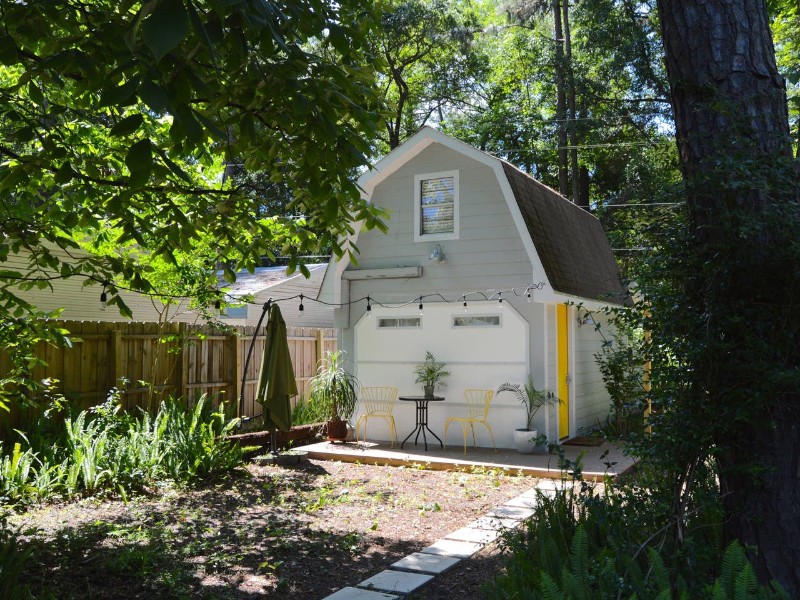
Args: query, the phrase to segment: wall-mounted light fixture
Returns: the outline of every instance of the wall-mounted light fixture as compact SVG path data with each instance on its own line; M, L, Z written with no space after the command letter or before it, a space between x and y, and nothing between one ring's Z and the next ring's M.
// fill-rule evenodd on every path
M436 262L438 264L442 264L446 262L446 257L442 249L441 245L437 243L433 249L430 255L429 259Z
M578 326L589 325L596 325L592 315L587 312L582 317L579 313L578 318Z

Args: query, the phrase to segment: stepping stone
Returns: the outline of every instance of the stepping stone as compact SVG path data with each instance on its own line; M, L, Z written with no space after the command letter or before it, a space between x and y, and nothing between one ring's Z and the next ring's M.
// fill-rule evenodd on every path
M433 575L437 575L445 572L460 562L460 559L447 556L421 553L414 553L391 565L390 568L398 570L427 573Z
M350 587L346 587L324 598L323 600L400 600L400 596Z
M502 506L495 509L489 513L489 516L494 516L522 520L533 515L534 511L533 509L524 507L508 506Z
M410 593L429 582L434 577L431 575L392 570L388 569L383 571L368 579L358 584L358 587L377 591L402 594L404 595Z
M519 496L512 499L505 503L505 506L510 506L528 508L533 508L537 505L538 501L537 499L532 497Z
M465 527L450 533L446 537L447 539L486 544L492 543L499 537L500 533L496 530L479 529L469 527Z
M484 516L467 525L467 527L497 531L503 531L517 528L520 524L520 521L512 519L496 517Z
M521 493L521 497L532 498L536 498L540 495L541 489L535 487L530 489L522 494Z
M483 549L484 545L479 543L444 539L438 541L431 545L421 550L422 553L448 556L458 558L469 558L478 552Z

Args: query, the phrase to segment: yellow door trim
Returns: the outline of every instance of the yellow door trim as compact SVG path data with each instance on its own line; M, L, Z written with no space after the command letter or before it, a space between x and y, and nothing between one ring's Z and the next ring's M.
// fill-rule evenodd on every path
M569 343L568 310L567 305L559 304L557 310L557 395L561 400L558 406L558 434L559 440L568 437L570 433L569 386Z

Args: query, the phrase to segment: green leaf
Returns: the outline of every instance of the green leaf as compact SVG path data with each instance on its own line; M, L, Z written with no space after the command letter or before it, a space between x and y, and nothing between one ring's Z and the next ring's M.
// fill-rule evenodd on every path
M132 183L136 185L142 185L147 179L152 171L153 161L151 143L149 139L145 139L138 142L131 147L126 156L125 162L130 171Z
M140 80L137 76L129 80L119 87L115 85L108 88L103 89L101 93L100 106L124 106L130 104L139 85Z
M113 126L110 131L110 134L116 136L125 136L130 134L137 130L142 124L144 120L142 114L138 113L124 118Z
M188 32L189 24L186 9L181 0L162 0L148 17L142 27L143 40L145 44L153 53L158 61L179 45Z
M17 48L16 45L11 37L7 35L0 35L0 64L9 66L15 64L18 60Z
M162 87L158 85L153 81L147 80L141 86L139 90L139 96L144 103L154 112L161 113L167 110L169 106L169 99L167 94Z
M69 162L65 162L57 171L54 177L55 182L59 184L64 184L70 181L77 173L73 167Z

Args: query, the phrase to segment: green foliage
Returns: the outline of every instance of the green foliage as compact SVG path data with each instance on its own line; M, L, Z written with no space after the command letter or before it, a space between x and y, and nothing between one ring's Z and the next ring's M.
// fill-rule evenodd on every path
M22 549L19 545L13 532L4 526L2 518L0 518L0 596L6 600L26 600L33 597L25 581L23 574L24 568L32 553L31 549Z
M143 3L101 1L76 3L61 1L0 4L0 190L2 196L0 262L18 258L13 267L0 269L0 318L37 316L13 292L14 286L47 288L52 280L75 277L95 285L108 281L109 303L130 314L117 292L122 284L143 292L163 292L157 270L171 266L178 270L198 267L198 277L209 273L218 262L230 269L253 268L277 249L287 257L290 273L300 268L301 256L329 246L339 255L352 249L343 243L355 222L383 229L379 211L362 201L354 176L366 163L378 122L379 96L366 43L378 21L373 6L352 0L321 4L313 0L271 3L210 0L155 0ZM279 214L263 212L261 202L223 173L228 165L263 174L289 192L290 204ZM145 258L104 248L125 246L135 243ZM81 246L92 250L87 257L70 257ZM200 256L207 265L192 264ZM198 294L199 283L188 294Z
M526 382L522 384L503 383L497 390L498 394L506 391L514 393L517 399L526 408L526 429L532 429L532 421L539 409L546 406L551 406L560 402L553 392L548 390L540 390L536 388L532 375L528 374Z
M320 408L319 404L312 395L307 398L300 398L295 405L292 412L292 425L301 425L318 423L325 419L324 411Z
M618 487L606 481L601 494L581 480L564 478L562 487L554 492L542 491L537 497L534 515L526 523L524 531L507 534L502 541L508 557L506 573L496 578L490 593L491 597L509 599L522 597L577 600L625 598L680 599L733 598L788 598L776 584L759 586L740 545L731 543L720 562L719 537L707 535L705 518L697 515L687 517L689 533L681 546L676 547L670 533L675 525L669 523L669 502L645 487L629 484Z
M417 377L414 383L422 383L426 386L444 386L442 379L450 375L449 371L445 369L446 363L438 362L430 351L426 351L425 361L415 366L413 372Z
M346 421L353 415L357 403L360 384L356 376L346 369L343 363L345 353L341 351L328 351L318 364L317 374L309 380L309 389L313 404L320 410L322 415L328 420L338 418Z
M595 356L603 381L612 403L612 410L605 429L616 437L622 437L633 431L641 431L644 420L645 391L644 372L647 357L644 351L641 332L632 331L622 319L611 319L611 334L604 341L601 349Z
M50 412L42 419L46 427L28 443L26 438L15 444L10 454L0 457L0 493L7 504L23 504L60 495L68 497L117 490L124 494L141 490L156 481L169 480L185 484L216 471L230 470L242 462L241 448L226 439L238 422L225 417L223 405L216 411L212 411L208 397L202 396L191 410L174 400L164 401L155 415L142 412L138 418L121 411L118 396L113 393L105 403L74 415L67 415L60 428L51 427L46 421L57 417Z

